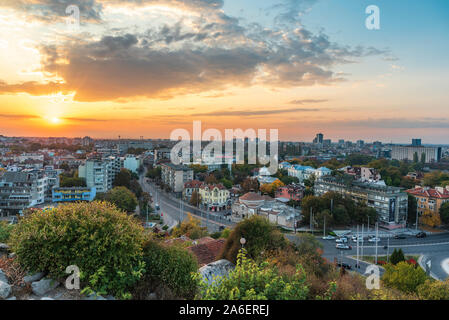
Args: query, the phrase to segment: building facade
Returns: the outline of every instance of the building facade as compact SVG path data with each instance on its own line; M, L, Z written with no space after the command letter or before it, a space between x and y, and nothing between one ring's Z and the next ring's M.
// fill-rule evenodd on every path
M439 162L441 159L441 147L436 147L414 146L393 146L392 149L391 158L395 160L405 160L412 161L416 158L421 161L423 154L425 157L425 163Z
M427 210L428 210L434 213L439 213L441 205L449 201L449 186L432 188L426 187L417 186L413 189L407 190L406 192L411 195L415 197L417 201L417 211L419 215L423 214Z
M203 205L207 207L208 210L215 211L219 211L226 210L227 206L231 204L230 201L230 192L221 184L211 185L203 184L199 189L200 198Z
M322 177L315 182L315 195L321 196L329 192L336 192L340 194L344 197L348 197L357 202L364 201L370 207L375 209L379 216L379 221L387 225L404 224L407 218L408 206L408 198L407 193L402 192L401 188L385 186L376 184L352 180L348 181L341 178L333 177Z
M179 165L175 165L171 163L165 163L161 165L161 174L162 182L166 185L170 187L171 191L181 194L184 188L184 184L188 181L193 180L194 176L193 170L187 166Z
M96 195L96 188L72 187L74 188L54 188L52 191L52 202L72 202L85 201L90 202L94 200Z

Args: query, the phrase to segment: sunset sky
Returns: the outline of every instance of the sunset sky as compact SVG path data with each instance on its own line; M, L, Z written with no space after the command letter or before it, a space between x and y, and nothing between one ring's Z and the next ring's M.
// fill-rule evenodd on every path
M97 138L139 138L168 138L171 131L178 128L191 129L193 120L201 120L204 128L278 129L281 140L310 141L320 131L328 138L353 140L407 142L413 138L422 138L424 143L449 143L449 0L127 0L0 0L0 134L11 136L61 136L76 137L88 135ZM374 4L380 8L380 30L369 30L365 27L366 7ZM70 5L79 5L81 25L79 29L68 26L66 8Z

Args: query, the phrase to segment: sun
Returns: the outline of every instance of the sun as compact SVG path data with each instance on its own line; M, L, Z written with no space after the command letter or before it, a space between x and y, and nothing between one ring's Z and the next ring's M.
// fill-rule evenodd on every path
M53 117L50 119L51 123L55 124L59 124L61 121L60 119L56 117Z

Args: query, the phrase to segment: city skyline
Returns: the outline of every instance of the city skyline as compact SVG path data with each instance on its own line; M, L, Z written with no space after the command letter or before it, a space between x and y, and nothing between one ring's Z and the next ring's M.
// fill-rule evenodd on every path
M441 80L449 70L449 61L444 57L449 48L446 34L449 30L449 22L443 17L449 6L445 1L422 2L418 1L358 1L339 6L337 2L328 0L245 2L212 0L144 1L128 3L118 0L69 1L80 8L80 28L74 31L66 25L66 8L69 3L49 0L36 0L31 7L26 1L3 1L0 5L0 107L1 134L9 136L64 137L125 138L168 138L172 130L179 128L191 130L193 120L202 120L205 129L246 128L278 129L281 141L312 141L318 131L334 141L341 139L407 143L414 137L421 137L424 144L445 144L449 135L448 83ZM381 30L368 30L365 26L365 8L373 3L380 7Z

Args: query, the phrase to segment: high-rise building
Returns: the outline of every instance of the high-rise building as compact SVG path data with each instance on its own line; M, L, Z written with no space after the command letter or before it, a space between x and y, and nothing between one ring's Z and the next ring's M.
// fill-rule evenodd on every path
M441 160L442 148L440 147L430 147L410 145L408 146L393 146L392 151L391 158L397 160L419 161L423 161L425 163L439 162Z
M321 144L323 143L324 135L322 133L318 133L313 141L313 143L317 144Z
M421 141L421 139L412 139L412 146L421 146L422 139Z

